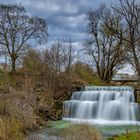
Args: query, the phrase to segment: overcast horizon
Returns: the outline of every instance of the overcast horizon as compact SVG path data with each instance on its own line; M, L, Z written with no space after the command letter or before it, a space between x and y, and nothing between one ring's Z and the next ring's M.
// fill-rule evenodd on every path
M34 16L38 16L45 19L47 23L48 27L48 32L49 34L48 41L47 45L42 46L42 49L47 47L52 41L61 40L68 40L70 39L75 47L79 47L81 43L85 40L88 34L88 30L87 27L88 21L86 16L88 11L91 9L93 10L99 8L100 4L105 3L106 5L110 5L112 4L112 0L23 0L0 0L0 3L5 4L12 3L21 4L24 6L28 13ZM134 70L129 65L123 68L120 72L125 73L134 74Z

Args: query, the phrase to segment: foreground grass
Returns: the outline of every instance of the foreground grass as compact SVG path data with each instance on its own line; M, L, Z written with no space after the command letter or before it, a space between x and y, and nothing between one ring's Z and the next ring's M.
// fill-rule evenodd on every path
M50 140L102 140L102 136L101 135L94 127L87 124L72 124L66 121L51 121L49 122L48 123L48 127L50 127L48 134L47 132L46 134L47 130L47 129L42 130L44 131L40 131L40 133L32 134L29 136L28 136L26 140L47 140L45 139Z
M140 132L131 132L126 134L125 134L111 138L107 139L110 140L140 140Z
M35 114L34 107L36 103L34 99L35 97L34 95L29 93L30 92L20 91L21 92L14 91L16 92L6 93L0 93L0 133L0 140L23 140L25 136L29 134L30 132L38 129L41 127L40 122L44 123L41 119L40 117Z
M64 140L87 140L85 139L90 140L100 140L102 139L100 133L93 127L89 125L85 124L75 124L71 125L68 127L61 129L60 136L63 137Z
M22 132L22 127L23 129L22 123L14 118L6 118L2 119L1 117L0 122L0 140L22 140L24 136Z

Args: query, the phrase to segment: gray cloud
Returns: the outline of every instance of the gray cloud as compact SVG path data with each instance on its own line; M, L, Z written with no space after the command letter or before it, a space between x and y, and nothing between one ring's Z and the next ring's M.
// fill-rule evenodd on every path
M26 8L29 13L35 16L39 16L46 19L46 20L48 24L49 37L49 41L60 39L69 38L74 42L80 42L84 40L87 32L87 24L86 15L87 11L91 9L96 8L103 2L110 3L108 2L112 0L0 0L1 3L20 3Z

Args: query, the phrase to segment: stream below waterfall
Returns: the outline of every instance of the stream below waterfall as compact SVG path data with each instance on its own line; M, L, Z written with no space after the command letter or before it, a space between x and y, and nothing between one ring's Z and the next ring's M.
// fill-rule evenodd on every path
M136 131L140 130L140 110L139 106L140 105L135 102L134 94L134 90L132 87L126 86L86 86L84 91L77 91L73 92L71 99L67 101L64 101L63 108L63 119L62 121L50 122L50 124L47 129L43 129L40 133L43 135L47 137L49 135L55 136L57 135L57 131L69 126L72 123L84 123L92 125L98 129L105 139L112 136L126 133L126 131Z
M96 129L100 132L104 139L105 140L110 137L117 135L124 134L128 131L136 131L140 130L140 125L93 125L93 127L98 128ZM48 123L48 127L43 129L38 132L46 138L46 139L44 140L48 140L47 138L50 137L54 139L51 140L56 140L55 137L57 137L58 136L59 138L59 131L60 133L61 129L68 127L72 124L70 121L66 121L60 120L62 121L49 121Z

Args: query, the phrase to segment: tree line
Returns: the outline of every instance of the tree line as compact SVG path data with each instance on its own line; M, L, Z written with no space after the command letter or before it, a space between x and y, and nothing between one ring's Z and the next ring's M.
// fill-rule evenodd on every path
M119 0L108 8L104 3L97 9L91 10L87 13L89 36L86 40L82 47L80 45L78 50L82 50L84 56L88 55L93 63L93 69L96 69L96 72L100 79L108 83L109 83L116 72L124 66L124 64L129 63L134 67L139 77L140 77L140 47L139 49L140 41L140 3L136 0ZM22 59L21 64L23 68L28 67L28 68L35 67L35 63L39 63L40 67L38 69L42 68L43 71L48 70L53 71L57 73L65 72L69 74L72 68L72 65L78 63L79 59L74 52L75 50L73 44L69 41L65 42L61 41L55 41L51 46L40 53L32 49L32 46L39 44L46 43L48 36L48 31L47 22L43 19L39 17L34 17L28 14L25 9L22 5L12 4L0 4L0 33L1 55L6 55L10 59L11 65L11 69L12 73L16 73L16 64L19 59ZM35 59L34 62L29 60L29 58Z
M115 73L121 68L122 68L123 64L127 63L131 64L137 73L139 79L140 75L140 5L139 1L135 0L118 0L117 2L110 7L108 7L104 4L101 5L99 9L94 10L90 10L88 13L89 32L90 36L86 44L89 44L84 47L87 54L88 54L92 57L96 67L97 71L98 74L101 79L109 82L112 78Z

